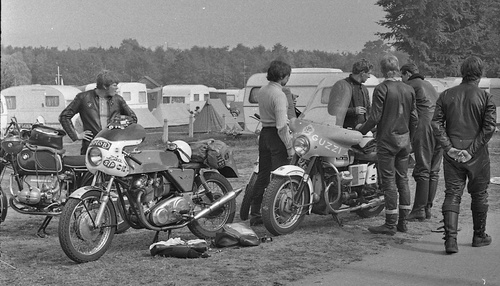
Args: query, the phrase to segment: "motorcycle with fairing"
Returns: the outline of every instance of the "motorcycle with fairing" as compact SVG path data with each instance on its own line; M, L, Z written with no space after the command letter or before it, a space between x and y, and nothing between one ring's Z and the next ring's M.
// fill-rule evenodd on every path
M92 177L85 165L83 155L74 156L66 155L61 138L65 135L65 131L46 126L42 123L33 125L29 128L21 128L16 118L12 117L5 133L5 137L1 140L0 157L0 182L4 182L4 176L9 178L8 186L9 196L7 196L7 191L0 187L0 223L4 221L9 207L22 214L44 216L45 219L37 232L38 236L43 237L47 235L46 228L53 217L61 214L64 203L71 192L81 186L91 182Z
M152 242L158 242L159 232L167 232L169 238L172 230L187 226L193 234L200 238L214 238L216 233L227 223L231 223L235 215L236 204L234 200L243 189L234 190L227 178L237 177L237 170L231 153L227 154L221 159L219 167L209 167L203 162L190 161L192 152L190 145L180 140L168 142L165 150L139 150L138 145L145 139L146 133L141 125L121 122L115 126L111 126L97 134L89 146L86 156L86 165L96 178L91 185L80 188L71 194L61 216L59 224L59 239L61 247L67 256L75 262L81 263L98 260L110 246L114 236L118 213L133 228L157 231ZM118 203L114 205L109 201L112 191L116 192Z
M378 183L376 148L373 134L364 137L359 131L342 128L343 123L351 98L351 94L344 92L334 93L330 99L331 89L336 80L344 78L345 74L339 74L338 78L332 78L324 79L319 85L302 114L297 118L292 119L289 124L290 128L293 133L293 146L295 150L295 154L290 165L283 166L273 171L271 175L271 180L264 194L262 206L262 217L264 225L269 232L275 235L281 235L291 233L296 229L307 214L331 215L341 225L338 215L347 212L355 212L361 217L366 218L378 215L384 209L384 197ZM332 99L335 109L328 112L328 103Z

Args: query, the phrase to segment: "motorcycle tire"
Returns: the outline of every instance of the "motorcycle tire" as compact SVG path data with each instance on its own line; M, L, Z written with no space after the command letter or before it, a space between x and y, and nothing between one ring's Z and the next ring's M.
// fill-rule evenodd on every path
M258 174L254 172L252 172L252 174L247 185L246 184L244 195L241 203L240 210L239 215L240 213L240 219L244 221L248 219L250 209L253 197L253 189L255 184L257 180L257 176Z
M100 201L101 193L97 191L90 191L82 195L81 199L73 198L69 198L64 207L59 220L58 232L60 245L67 256L72 260L78 263L83 263L98 260L109 248L116 232L116 216L114 207L112 201L108 201L103 212L102 225L96 228L93 227L93 222L100 206Z
M272 235L282 235L292 233L299 225L305 217L306 210L304 206L309 200L309 190L306 184L300 196L301 197L296 197L299 184L301 180L300 176L285 177L277 176L272 179L264 193L262 208L262 219L265 227ZM293 206L292 202L302 207L297 208ZM293 184L294 194L290 186L290 184Z
M0 188L0 223L2 223L4 221L7 214L8 202L6 194L3 191L1 187Z
M113 191L117 189L116 187L116 183L113 183L112 191L112 199L115 208L115 212L117 216L117 223L116 234L121 234L127 231L130 227L130 225L123 218L125 214L124 213L123 209L119 207L118 202L118 195L116 191ZM89 172L84 174L79 187L86 186L90 186L92 183L94 175ZM127 209L129 205L127 197L124 197L125 207L125 209Z
M224 225L228 223L232 223L236 212L236 203L234 199L226 203L221 207L217 209L210 214L197 220L195 220L188 224L190 231L200 239L215 238L217 232L220 232ZM208 198L205 191L203 196L193 200L193 203L198 206L200 211L210 205L215 201L232 191L233 189L231 185L227 179L219 173L211 172L207 172L203 174L212 195L213 201ZM204 188L198 180L196 183L196 187L198 191L202 190Z

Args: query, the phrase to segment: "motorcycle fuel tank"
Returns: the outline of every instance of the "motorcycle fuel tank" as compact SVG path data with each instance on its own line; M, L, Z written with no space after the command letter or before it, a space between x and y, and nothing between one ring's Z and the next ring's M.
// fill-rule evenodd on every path
M145 150L132 156L143 164L140 165L129 159L130 173L128 174L133 174L148 173L162 171L166 170L172 167L179 167L179 160L177 156L174 152L157 150Z

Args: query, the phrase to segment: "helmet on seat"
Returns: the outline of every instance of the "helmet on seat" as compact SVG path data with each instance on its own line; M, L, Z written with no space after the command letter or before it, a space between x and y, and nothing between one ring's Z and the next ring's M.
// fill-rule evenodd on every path
M177 140L172 142L172 143L176 144L178 149L179 155L181 159L184 163L188 163L190 161L192 153L191 146L190 148L189 144L181 140Z

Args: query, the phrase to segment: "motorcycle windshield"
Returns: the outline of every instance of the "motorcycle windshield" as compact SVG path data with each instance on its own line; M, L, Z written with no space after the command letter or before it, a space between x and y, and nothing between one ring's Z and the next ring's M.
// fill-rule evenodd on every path
M320 81L313 95L310 99L303 112L298 118L301 119L311 121L317 123L326 125L343 127L345 116L351 100L351 94L348 90L336 88L337 89L332 90L333 85L339 80L341 80L349 76L349 73L339 73L335 75L327 77Z
M119 141L138 140L142 140L146 137L146 133L144 128L140 125L135 123L130 125L123 129L115 128L117 129L104 129L95 136L97 137L101 137L110 141Z

